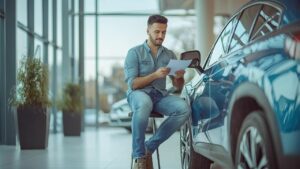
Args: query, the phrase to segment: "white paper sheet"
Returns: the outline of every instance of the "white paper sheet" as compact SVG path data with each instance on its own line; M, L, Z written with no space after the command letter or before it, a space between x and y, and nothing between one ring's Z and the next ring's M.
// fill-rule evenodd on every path
M183 70L189 66L192 60L179 60L171 59L166 67L170 68L169 76L170 75L175 75L175 72L179 70Z

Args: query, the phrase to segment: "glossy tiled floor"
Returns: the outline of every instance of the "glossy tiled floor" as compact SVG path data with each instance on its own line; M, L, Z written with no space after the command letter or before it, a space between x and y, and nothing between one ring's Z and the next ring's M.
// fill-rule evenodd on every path
M49 147L45 150L22 150L17 146L0 146L0 169L130 169L131 138L131 134L124 129L120 128L115 128L103 127L98 130L91 128L86 128L86 131L82 133L80 137L64 137L62 133L56 134L51 134L49 138ZM161 169L180 169L179 138L179 134L177 131L171 138L161 145L160 149ZM157 168L155 156L153 156L154 162L154 167Z

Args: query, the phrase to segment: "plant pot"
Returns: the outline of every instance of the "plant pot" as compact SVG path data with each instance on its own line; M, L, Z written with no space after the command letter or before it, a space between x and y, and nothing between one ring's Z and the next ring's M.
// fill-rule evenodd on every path
M63 112L63 127L64 135L67 136L80 136L81 132L81 114L77 113Z
M50 116L48 112L47 113L47 108L43 108L39 106L31 105L33 106L20 106L17 108L18 128L20 145L21 149L43 149L47 148L48 145L49 127Z

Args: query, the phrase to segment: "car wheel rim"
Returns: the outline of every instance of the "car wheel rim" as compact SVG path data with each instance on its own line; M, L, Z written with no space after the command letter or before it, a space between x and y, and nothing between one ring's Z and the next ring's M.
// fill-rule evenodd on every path
M188 124L187 124L183 126L183 127L180 131L180 145L181 155L181 159L182 169L187 169L189 168L190 158L190 148L191 150L190 139L191 135L190 131L188 127Z
M241 142L240 142L238 158L238 163L237 168L240 169L263 169L267 168L268 164L265 147L264 140L263 140L261 135L257 129L258 128L252 127L248 127L245 131L242 136Z

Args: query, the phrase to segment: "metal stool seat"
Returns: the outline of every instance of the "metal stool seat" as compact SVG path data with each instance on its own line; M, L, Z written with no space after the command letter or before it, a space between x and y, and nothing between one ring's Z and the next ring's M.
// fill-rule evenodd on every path
M156 121L155 118L163 118L164 116L164 115L158 112L154 111L153 110L150 114L149 118L150 118L154 119L152 121L152 126L153 134L155 134L157 129ZM158 147L156 151L157 157L157 161L158 169L161 169L160 163L159 152ZM133 165L133 159L131 159L131 169L132 169ZM129 117L132 117L132 112L130 112L129 115Z

